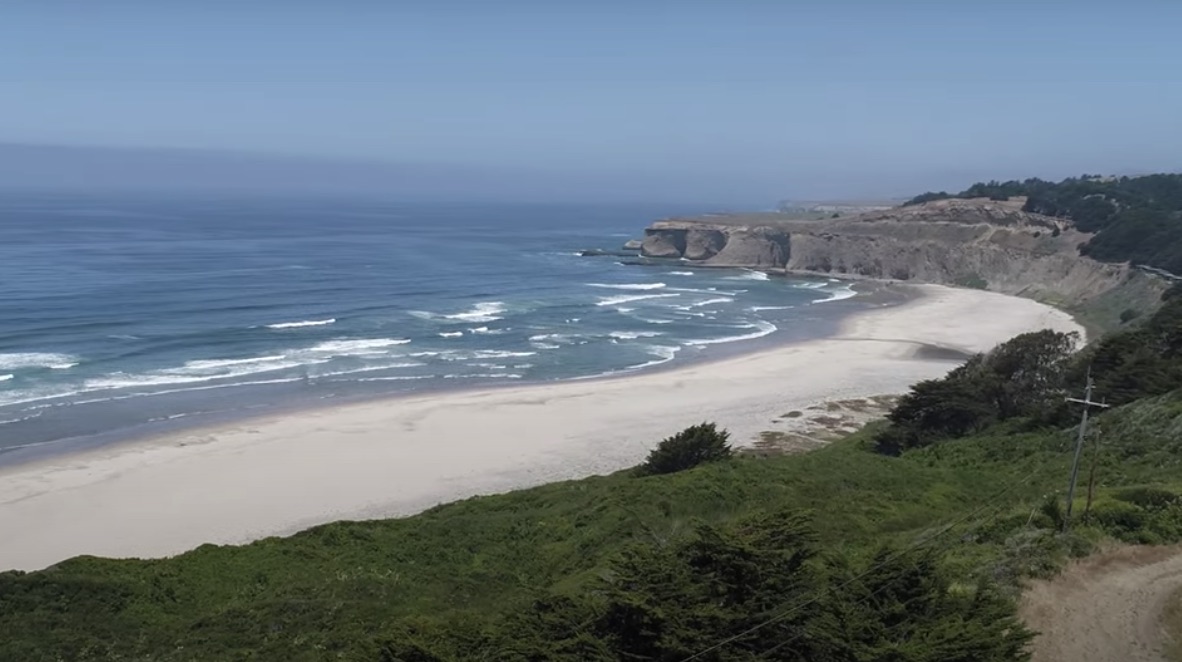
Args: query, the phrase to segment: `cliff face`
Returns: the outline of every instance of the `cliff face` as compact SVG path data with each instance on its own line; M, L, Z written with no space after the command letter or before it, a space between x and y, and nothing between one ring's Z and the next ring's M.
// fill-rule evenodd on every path
M811 272L967 286L1055 301L1082 302L1119 286L1132 276L1128 265L1102 263L1079 255L1078 246L1091 238L1061 219L1021 212L1021 201L948 200L872 212L846 218L806 221L779 214L751 214L657 221L647 229L641 252L646 256L683 258L703 265Z
M789 258L789 233L778 227L732 225L721 225L692 221L658 221L648 228L640 251L645 257L682 258L711 266L768 269L784 268Z

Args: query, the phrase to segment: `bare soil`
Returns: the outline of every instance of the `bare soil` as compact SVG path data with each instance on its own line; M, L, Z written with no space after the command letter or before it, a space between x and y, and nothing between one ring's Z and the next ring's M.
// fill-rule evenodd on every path
M1071 565L1059 576L1051 580L1033 582L1023 596L1021 614L1028 625L1040 633L1032 646L1033 662L1159 662L1176 659L1170 629L1163 616L1182 588L1182 546L1125 546L1098 554Z

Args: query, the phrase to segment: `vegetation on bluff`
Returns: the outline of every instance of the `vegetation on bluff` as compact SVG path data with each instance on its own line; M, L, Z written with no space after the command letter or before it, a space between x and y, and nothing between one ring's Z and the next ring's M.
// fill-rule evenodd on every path
M880 452L896 456L904 450L930 445L946 439L962 437L982 430L996 423L1022 417L1038 420L1056 416L1063 411L1063 401L1077 336L1045 330L1021 335L999 346L989 353L976 355L943 378L919 382L903 397L888 417L890 425L876 436L876 445Z
M1106 178L1086 175L1056 183L1034 178L1018 181L978 183L959 193L926 193L911 199L905 204L916 204L948 198L989 198L995 200L1006 200L1012 197L1027 197L1023 211L1070 218L1081 231L1098 234L1082 247L1082 253L1101 261L1118 262L1128 261L1182 274L1182 174L1156 174L1139 177Z
M1064 400L1069 388L1082 386L1090 376L1095 382L1094 398L1117 405L1166 393L1182 386L1182 298L1172 289L1160 309L1139 326L1108 336L1079 353L1073 353L1075 337L1047 330L1020 335L986 354L976 356L941 379L922 381L903 397L888 418L890 424L875 437L878 451L894 456L906 450L966 436L1001 422L1020 418L1027 427L1070 425L1072 415Z

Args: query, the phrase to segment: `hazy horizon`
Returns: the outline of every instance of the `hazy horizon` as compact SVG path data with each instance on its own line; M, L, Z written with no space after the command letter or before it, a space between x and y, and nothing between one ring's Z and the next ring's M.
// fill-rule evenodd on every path
M0 191L36 191L57 190L81 193L121 192L126 193L182 193L347 195L417 201L559 203L653 203L714 205L719 208L769 208L782 201L874 201L903 200L929 190L960 190L977 181L1037 176L1053 179L1081 174L1073 171L1058 173L989 174L941 177L916 187L889 189L890 176L884 174L878 186L859 189L837 185L813 189L814 194L747 196L706 195L685 187L676 176L651 173L640 182L624 173L569 173L517 168L481 167L434 163L403 163L231 150L0 143ZM1103 174L1145 174L1134 170Z
M1182 167L1182 135L1175 127L1182 110L1182 81L1172 63L1182 60L1182 47L1170 32L1182 19L1182 7L1156 2L941 6L906 0L889 4L864 2L623 4L561 7L537 2L337 3L331 7L270 2L176 7L137 1L78 6L53 1L9 7L0 29L0 187L86 186L99 189L211 189L358 193L445 199L548 201L672 201L766 208L781 199L903 198L927 190L960 189L978 180L1174 171Z

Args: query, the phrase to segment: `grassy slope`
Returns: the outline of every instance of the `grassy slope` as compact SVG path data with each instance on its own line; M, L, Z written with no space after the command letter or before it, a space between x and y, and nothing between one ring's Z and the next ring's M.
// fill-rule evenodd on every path
M169 560L120 561L81 557L39 573L0 575L0 650L0 659L221 659L253 651L267 658L320 659L331 653L369 657L374 640L405 629L417 619L477 621L524 604L541 590L578 591L602 569L606 560L631 540L668 539L686 531L694 518L721 523L750 512L787 506L813 510L820 539L830 553L863 556L886 538L906 543L951 521L965 519L952 535L943 536L947 559L967 577L1017 554L1012 534L1026 524L1045 495L1065 488L1070 433L1009 433L1001 429L988 436L944 444L891 459L870 453L860 435L808 455L759 460L740 459L667 476L638 478L626 472L449 504L407 519L327 524L284 539L273 538L238 547L207 546ZM1101 418L1105 443L1100 466L1104 505L1117 486L1182 483L1177 452L1182 444L1182 397L1174 396L1139 403ZM1047 559L1022 557L1015 562L1038 565Z
M1169 284L1157 277L1138 272L1133 274L1121 285L1081 304L1060 300L1054 300L1043 298L1041 302L1061 308L1071 313L1076 320L1085 327L1089 339L1099 338L1107 333L1120 330L1149 316L1161 306L1161 294L1167 289ZM1137 318L1128 322L1121 321L1121 315L1126 311L1131 311L1137 314Z

